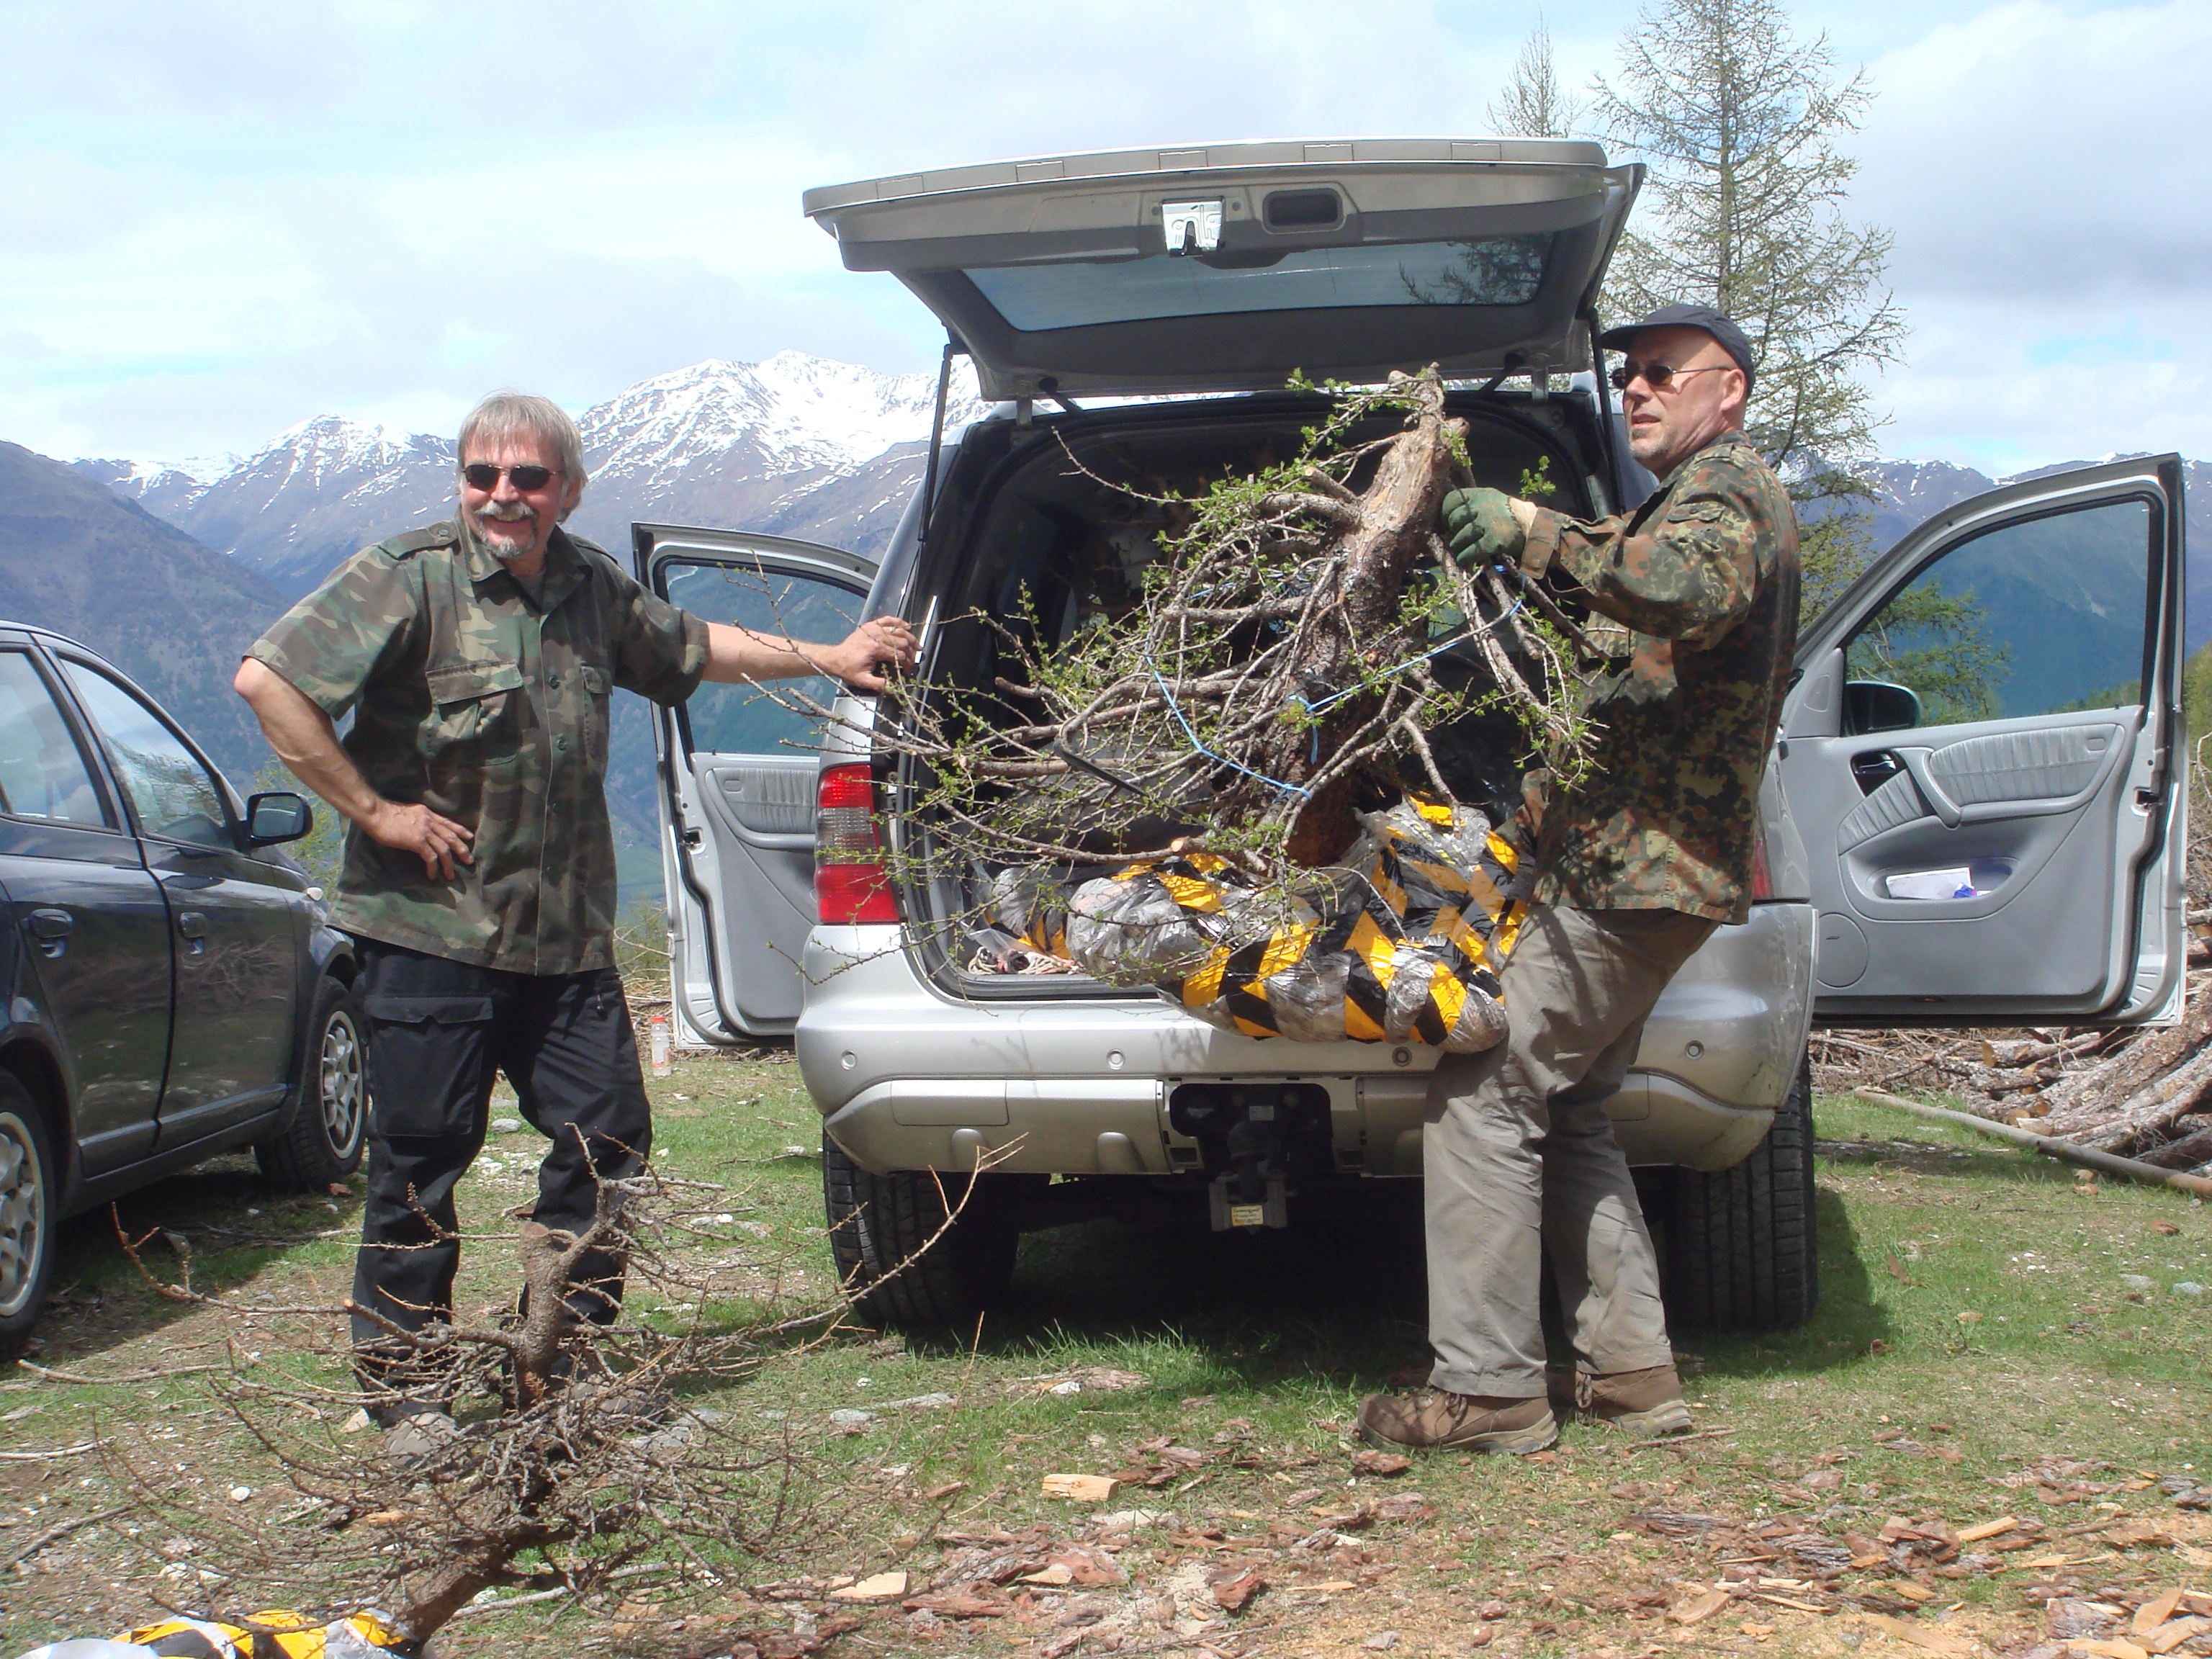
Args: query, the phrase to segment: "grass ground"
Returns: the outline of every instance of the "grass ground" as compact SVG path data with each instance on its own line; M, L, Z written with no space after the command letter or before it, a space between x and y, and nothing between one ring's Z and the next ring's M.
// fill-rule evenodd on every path
M750 1591L585 1609L558 1596L472 1609L440 1638L440 1653L501 1659L548 1651L726 1655L741 1632L763 1652L1030 1655L1176 1651L1223 1655L1613 1655L1695 1650L1824 1654L2020 1650L2092 1601L2119 1614L2166 1588L2212 1594L2212 1516L2178 1508L2160 1479L2212 1480L2212 1296L2172 1287L2212 1284L2212 1212L2172 1192L2111 1185L2088 1191L2062 1170L1947 1128L1844 1099L1817 1103L1823 1305L1803 1329L1765 1337L1680 1337L1698 1434L1656 1446L1570 1425L1556 1453L1525 1461L1434 1456L1395 1476L1363 1470L1341 1437L1360 1397L1424 1357L1418 1212L1385 1190L1356 1221L1255 1237L1092 1224L1026 1241L1013 1302L968 1340L933 1346L856 1332L772 1357L747 1383L690 1401L726 1411L729 1432L793 1437L823 1504L780 1556L745 1564ZM39 1546L0 1574L0 1655L69 1635L113 1635L170 1600L234 1607L284 1604L285 1585L227 1577L214 1552L121 1505L132 1494L85 1442L133 1436L169 1491L283 1513L282 1474L207 1394L215 1366L308 1363L221 1316L161 1300L129 1267L103 1214L71 1222L36 1364L64 1375L0 1374L0 1562ZM663 1167L724 1185L746 1242L738 1297L827 1297L815 1117L788 1060L690 1060L653 1086ZM198 1283L282 1304L335 1300L349 1273L354 1197L280 1198L234 1164L167 1182L125 1202L124 1224L187 1237ZM903 1571L913 1602L951 1565L991 1558L1042 1579L921 1607L837 1601L836 1581ZM464 1188L465 1217L483 1227L528 1197L536 1151L529 1133L495 1139ZM1042 1477L1061 1472L1134 1477L1103 1507L1043 1497ZM509 1261L479 1248L465 1270L464 1308L508 1296ZM1982 1541L1946 1535L2009 1515L2018 1524ZM101 1385L64 1379L185 1372Z

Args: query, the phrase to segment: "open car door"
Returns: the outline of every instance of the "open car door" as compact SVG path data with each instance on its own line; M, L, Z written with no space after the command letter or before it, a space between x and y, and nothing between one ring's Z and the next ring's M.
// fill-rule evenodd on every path
M672 934L672 994L678 1040L721 1043L792 1031L800 1009L800 951L817 916L813 884L818 726L800 700L827 709L839 689L827 678L778 681L771 690L744 684L702 684L686 705L654 711L663 861ZM632 527L637 576L650 589L703 619L802 640L839 641L861 621L873 562L828 547L763 535L640 524Z
M2141 1024L2178 1017L2183 978L2186 763L2180 717L2183 528L2180 460L2166 455L2042 477L1974 498L1936 516L1881 559L1808 629L1782 726L1781 778L1807 843L1818 923L1815 1018L1826 1024Z

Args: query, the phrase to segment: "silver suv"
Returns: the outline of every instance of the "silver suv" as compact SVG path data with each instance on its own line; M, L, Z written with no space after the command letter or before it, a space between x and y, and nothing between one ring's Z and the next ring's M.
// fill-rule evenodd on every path
M1152 549L1142 513L1104 477L1182 486L1281 453L1322 404L1284 388L1295 374L1371 384L1393 368L1443 365L1480 481L1506 487L1546 460L1572 513L1617 513L1652 486L1629 459L1595 348L1595 295L1642 175L1584 143L1444 139L1250 143L1038 159L912 174L810 191L805 204L854 270L892 271L937 313L997 408L932 444L926 477L878 569L836 551L763 537L639 526L641 577L702 614L827 637L860 615L899 611L924 630L926 682L989 686L998 647L977 611L1068 637L1112 566L1124 577ZM1610 1114L1659 1224L1674 1316L1682 1325L1751 1328L1802 1322L1817 1299L1806 1038L1810 1024L2142 1024L2176 1017L2183 967L2179 696L2182 507L2179 460L2166 456L2046 477L1964 502L1920 528L1808 627L1765 791L1751 919L1718 930L1664 994ZM708 1042L788 1030L825 1125L824 1184L836 1261L866 1314L893 1323L962 1322L1006 1288L1021 1231L1182 1201L1230 1222L1295 1226L1350 1182L1419 1176L1430 1048L1250 1039L1085 978L975 974L963 933L988 871L896 889L883 848L927 848L927 826L899 812L910 775L870 749L868 701L845 696L817 758L806 721L753 690L711 687L659 722L679 1026ZM1480 732L1458 748L1462 799L1510 799L1517 779ZM896 1273L963 1195L967 1204L942 1242ZM1229 1205L1262 1180L1273 1202Z

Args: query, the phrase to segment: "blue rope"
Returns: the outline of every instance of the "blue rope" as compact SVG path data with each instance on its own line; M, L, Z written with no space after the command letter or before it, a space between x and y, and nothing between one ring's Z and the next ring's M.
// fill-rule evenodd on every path
M1147 652L1145 663L1161 692L1166 705L1195 752L1283 793L1304 799L1311 799L1310 792L1297 786L1275 780L1208 749L1200 741L1190 724L1183 714L1166 683Z

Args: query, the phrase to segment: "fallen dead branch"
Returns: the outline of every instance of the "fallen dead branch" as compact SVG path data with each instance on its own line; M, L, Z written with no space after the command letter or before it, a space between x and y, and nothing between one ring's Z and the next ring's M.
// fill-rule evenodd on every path
M2051 1138L1968 1114L1923 1104L1870 1088L1856 1090L1858 1096L1882 1105L1930 1119L1960 1125L2072 1164L2148 1183L2170 1187L2202 1197L2212 1197L2212 1179L2166 1169Z
M51 1382L79 1386L106 1386L167 1380L220 1370L224 1368L212 1364L187 1366L164 1370L147 1370L122 1373L110 1376L97 1376L41 1365L19 1358L18 1368Z
M51 1546L86 1528L95 1525L130 1511L136 1505L125 1504L68 1520L49 1528L0 1559L0 1572L7 1571L19 1564L31 1559Z
M96 1449L99 1443L96 1440L86 1440L71 1445L34 1450L0 1450L0 1459L10 1462L40 1462L80 1456Z

